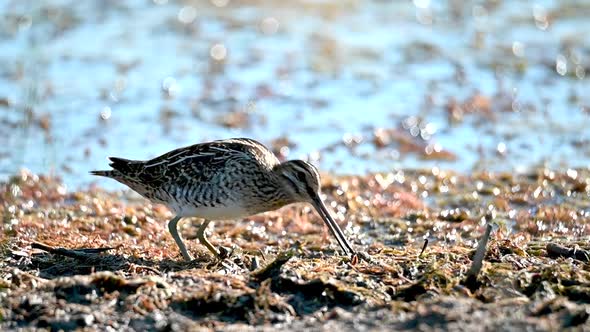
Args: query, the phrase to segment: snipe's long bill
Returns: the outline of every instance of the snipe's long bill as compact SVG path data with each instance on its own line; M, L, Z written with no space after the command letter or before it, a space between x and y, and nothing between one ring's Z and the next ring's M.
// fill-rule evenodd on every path
M92 171L91 174L109 177L121 182L151 201L168 206L176 215L168 224L169 230L185 260L192 259L178 232L177 225L182 217L198 217L205 220L198 229L197 238L216 256L220 255L218 251L206 238L205 229L211 220L226 220L239 219L263 212L274 210L291 203L304 202L312 205L326 224L345 254L356 254L354 250L320 198L320 177L317 169L311 164L301 160L293 160L281 163L271 151L255 140L244 138L238 138L203 143L177 149L150 160L142 161L110 157L112 170L100 171Z

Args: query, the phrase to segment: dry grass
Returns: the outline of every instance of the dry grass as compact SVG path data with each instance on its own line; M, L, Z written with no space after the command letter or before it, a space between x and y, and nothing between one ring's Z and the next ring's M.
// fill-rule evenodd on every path
M554 330L566 327L588 328L590 307L590 271L587 258L590 210L588 172L580 169L575 177L544 170L524 176L484 173L467 177L439 171L406 172L355 177L324 177L324 190L338 218L350 221L345 231L358 248L370 254L372 262L358 262L338 255L326 229L307 206L292 206L241 221L216 222L210 229L212 243L233 248L232 257L216 262L197 241L187 241L196 259L189 263L183 262L164 224L171 216L166 207L154 206L139 198L94 188L79 192L67 192L58 181L24 172L0 185L0 212L3 224L1 241L0 328L5 329L28 328L70 329L83 328L97 329L183 329L203 327L229 329L266 328L314 329L352 329L363 328L412 330L504 328ZM487 247L484 263L475 283L465 281L477 243L485 228L482 217L493 216L494 230ZM104 253L77 251L73 258L31 247L34 241L65 249L115 247ZM186 238L194 238L198 220L184 224L182 231ZM424 239L430 243L420 256Z

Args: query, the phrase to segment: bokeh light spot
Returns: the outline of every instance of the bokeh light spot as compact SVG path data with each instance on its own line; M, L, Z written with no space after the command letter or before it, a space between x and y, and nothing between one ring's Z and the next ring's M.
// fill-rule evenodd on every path
M191 23L196 19L197 13L196 9L192 6L184 6L186 7L181 8L178 14L178 20L182 23L187 24Z
M268 17L264 19L263 19L261 23L261 29L263 33L268 35L273 34L277 32L279 27L279 23L277 19L273 17Z
M221 61L225 59L227 54L227 50L225 46L222 44L216 44L211 47L210 52L210 56L214 59L218 61Z

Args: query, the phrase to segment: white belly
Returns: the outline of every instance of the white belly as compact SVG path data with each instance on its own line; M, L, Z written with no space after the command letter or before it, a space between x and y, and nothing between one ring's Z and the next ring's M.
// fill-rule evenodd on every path
M204 206L198 207L184 205L182 206L174 206L174 204L169 204L169 206L179 217L196 217L211 220L227 220L240 219L250 215L247 210L238 205L224 206L208 207Z

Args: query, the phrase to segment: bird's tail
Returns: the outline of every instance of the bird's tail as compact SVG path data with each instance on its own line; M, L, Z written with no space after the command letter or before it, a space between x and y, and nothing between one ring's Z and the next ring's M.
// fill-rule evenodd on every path
M95 171L90 171L90 174L98 176L111 177L111 178L114 177L114 173L116 172L109 170L99 170Z
M111 162L109 165L110 166L114 169L124 174L132 174L136 172L141 166L144 163L141 161L131 160L127 159L114 157L109 158Z
M114 178L119 178L126 175L131 176L140 169L143 162L139 161L120 158L114 157L110 157L111 164L109 164L114 170L103 170L91 171L90 174L94 175L107 177Z

